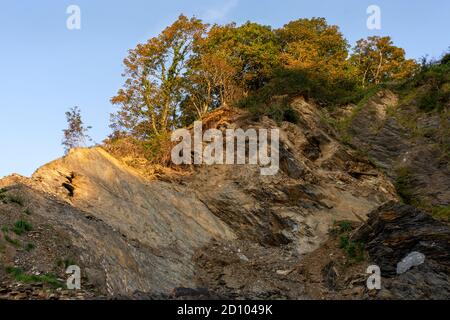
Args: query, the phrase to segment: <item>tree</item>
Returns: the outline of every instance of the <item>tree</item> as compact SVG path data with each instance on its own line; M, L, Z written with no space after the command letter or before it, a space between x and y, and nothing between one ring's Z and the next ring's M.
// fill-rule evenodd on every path
M208 27L196 18L189 19L182 15L172 25L167 28L158 36L148 40L146 44L139 44L134 50L130 50L128 57L124 60L125 68L125 84L111 100L113 104L120 106L120 110L113 116L113 129L126 131L137 137L147 139L153 136L162 136L171 129L176 129L180 104L184 99L184 77L187 71L187 63L192 53L193 45L196 38L200 38Z
M283 64L287 69L306 71L310 73L319 73L323 76L327 77L331 80L336 80L341 79L346 76L348 51L349 45L337 26L328 25L324 18L314 18L310 19L301 19L290 22L276 31L280 40L282 47L282 51L280 57Z
M191 60L191 68L188 76L186 79L186 85L188 101L186 105L196 112L196 119L201 118L209 112L217 107L230 105L241 98L243 94L242 89L236 84L235 79L237 71L230 63L226 56L221 51L210 53L199 54L196 58ZM187 111L185 108L183 111Z
M339 97L344 97L343 101L351 98L356 90L361 88L357 82L363 86L406 77L415 71L416 65L414 61L405 59L404 50L394 46L389 37L372 37L358 42L350 59L348 43L337 26L328 25L324 18L303 19L295 20L276 30L250 21L238 27L235 23L210 26L195 18L188 18L182 15L174 23L157 36L131 50L125 60L124 85L110 101L120 109L112 115L113 137L130 136L147 144L154 138L167 138L170 131L202 118L209 112L221 106L232 105L247 98L266 92L262 98L268 100L270 95L301 94L315 98L324 104L332 102L339 103Z
M88 126L86 127L83 122L81 116L81 111L79 107L75 106L65 113L68 125L67 129L63 130L64 137L62 143L65 149L65 153L67 153L73 148L86 146L86 142L92 140L87 133L90 128L92 127Z
M350 61L356 70L356 74L362 86L375 85L387 81L404 79L413 75L418 69L418 65L414 60L405 58L405 53L404 49L394 46L390 37L385 37L373 36L366 39L359 40L354 48Z
M238 27L234 23L223 26L215 25L210 28L208 35L202 43L199 50L201 54L216 55L226 62L229 67L234 69L234 84L241 89L242 93L246 95L251 91L258 89L268 82L272 75L274 70L279 64L278 56L280 51L279 43L276 35L270 27L250 22L248 22Z

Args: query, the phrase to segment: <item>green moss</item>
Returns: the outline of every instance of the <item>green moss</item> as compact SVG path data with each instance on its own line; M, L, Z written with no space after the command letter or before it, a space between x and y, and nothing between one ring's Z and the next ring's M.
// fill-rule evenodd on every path
M444 221L450 222L450 205L446 206L441 206L432 208L432 216L436 219Z
M373 87L366 89L360 96L356 105L352 111L350 115L336 122L335 129L340 133L342 141L347 144L349 143L353 134L354 134L351 129L353 121L358 115L367 105L368 101L385 86L378 85Z

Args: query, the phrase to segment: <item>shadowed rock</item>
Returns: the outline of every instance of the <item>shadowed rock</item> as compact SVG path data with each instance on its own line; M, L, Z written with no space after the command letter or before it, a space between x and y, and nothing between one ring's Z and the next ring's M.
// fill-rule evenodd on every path
M414 207L393 202L389 202L369 214L368 222L359 231L354 238L365 243L371 260L381 268L381 274L383 278L383 289L379 293L378 298L397 299L450 299L450 229L447 225L432 218L428 215ZM424 262L413 265L401 274L397 275L397 264L412 252L419 252L425 256Z

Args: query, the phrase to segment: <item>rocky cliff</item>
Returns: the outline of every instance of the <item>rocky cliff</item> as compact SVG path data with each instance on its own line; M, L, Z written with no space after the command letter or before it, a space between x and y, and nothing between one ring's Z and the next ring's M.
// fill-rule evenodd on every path
M257 165L231 165L195 166L153 178L130 166L122 159L114 157L101 147L73 150L66 156L41 167L29 178L13 175L0 181L0 224L3 228L0 237L1 264L0 275L0 295L11 297L76 297L181 298L185 297L266 298L306 299L322 297L328 292L333 292L329 297L368 297L364 290L346 295L329 286L318 292L310 287L319 288L328 281L322 270L316 280L312 280L302 263L309 261L318 267L333 260L332 251L342 253L330 239L330 231L340 220L357 226L365 221L368 214L389 201L399 201L389 170L385 172L354 147L342 143L332 126L325 121L323 111L299 97L292 104L300 119L297 124L287 122L277 123L267 117L256 119L244 111L232 110L224 117L212 117L207 126L224 130L228 128L278 128L280 132L280 171L275 176L262 176ZM65 280L64 267L72 264L80 265L83 277L83 290L77 293L51 290L51 274L57 282ZM379 157L387 168L399 157L396 152L391 158ZM435 200L444 203L449 193L435 193ZM354 144L376 139L362 134ZM15 284L27 282L32 287L19 290ZM375 103L386 107L394 97ZM25 221L28 226L23 232L15 232ZM363 124L354 119L354 128L363 128ZM370 249L367 261L376 256ZM409 149L398 142L399 150Z

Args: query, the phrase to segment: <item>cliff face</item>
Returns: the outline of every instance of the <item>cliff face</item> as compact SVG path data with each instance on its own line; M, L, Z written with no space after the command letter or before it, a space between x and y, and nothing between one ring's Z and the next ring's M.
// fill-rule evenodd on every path
M193 266L190 261L195 249L204 245L215 238L228 241L236 237L232 230L210 212L204 204L185 188L158 181L149 182L144 180L133 170L124 166L101 148L75 150L67 156L40 168L30 180L9 178L2 182L3 186L16 189L26 201L26 205L33 213L30 218L37 219L36 223L50 221L53 228L65 230L70 233L68 239L79 254L74 260L82 264L87 271L88 279L93 278L105 294L132 294L135 290L155 293L168 292L175 287L183 285L194 286Z
M450 113L448 108L440 112L428 113L420 112L415 101L402 101L392 92L388 90L381 90L360 108L355 108L349 122L347 133L349 144L365 153L392 178L401 184L399 190L407 201L422 207L448 206L450 202L450 170L448 149L450 145Z
M325 123L319 109L300 98L292 104L301 117L298 125L286 122L278 124L267 118L256 120L241 111L235 111L229 121L212 121L207 125L224 130L228 128L280 128L280 171L275 176L262 176L257 165L232 165L196 166L182 174L169 174L160 179L150 179L100 148L74 150L66 156L42 167L30 178L11 176L0 181L4 201L1 205L0 225L10 227L19 219L26 220L33 224L33 231L20 235L4 232L0 239L4 252L1 257L3 265L21 267L25 272L54 273L63 279L65 270L56 261L69 260L81 267L88 296L164 297L168 295L183 296L184 291L176 288L207 288L210 295L225 297L268 298L308 298L302 274L295 271L304 254L310 254L328 239L330 229L335 221L347 220L361 223L371 211L389 200L398 200L393 183L369 161L338 141L332 128ZM23 244L33 242L34 249L28 251L7 241L8 235ZM2 269L0 279L7 282L10 277ZM203 294L193 290L188 295ZM19 197L22 201L9 201Z

